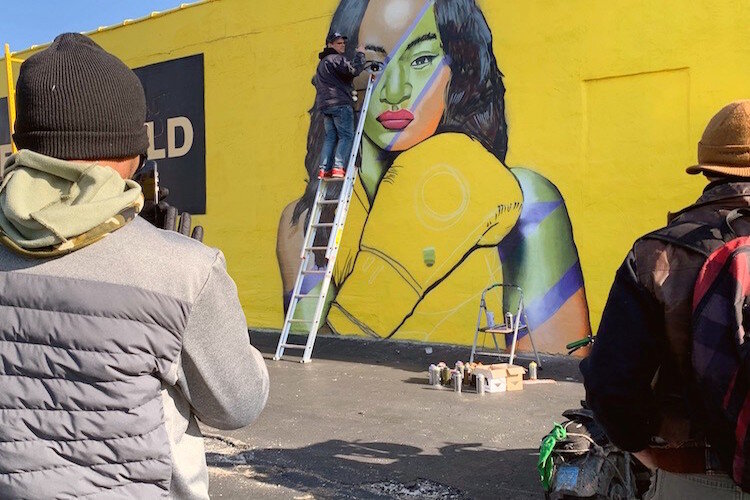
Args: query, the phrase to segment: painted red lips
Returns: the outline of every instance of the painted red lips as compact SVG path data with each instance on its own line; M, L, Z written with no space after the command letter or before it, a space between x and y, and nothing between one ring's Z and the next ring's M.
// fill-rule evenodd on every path
M401 109L397 111L385 111L377 117L377 121L380 122L383 127L390 130L401 130L407 127L415 118L413 114L408 109Z

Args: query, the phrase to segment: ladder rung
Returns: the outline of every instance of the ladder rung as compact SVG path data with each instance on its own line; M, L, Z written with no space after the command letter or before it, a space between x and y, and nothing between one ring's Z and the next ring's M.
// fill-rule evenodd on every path
M297 294L293 296L297 298L320 298L321 296L322 295L317 295L301 294Z
M334 223L316 223L318 224L313 224L312 226L317 228L318 227L333 227L334 225Z
M325 246L312 246L310 247L305 247L306 252L307 251L311 250L314 251L319 251L326 250L329 248Z
M302 350L306 349L306 345L288 344L282 344L282 347L292 349L302 349Z
M323 179L326 182L343 182L345 179L345 177L335 177L337 178L331 177L327 177Z
M313 321L312 320L300 319L291 319L287 322L292 323L313 323Z
M305 275L323 275L328 271L324 270L308 270L306 271L302 271L302 274Z
M330 200L321 200L317 203L320 204L330 205L333 204L339 204L339 200L337 199L332 199Z
M500 357L505 356L509 356L509 353L500 352L496 351L475 351L474 353L475 355L494 356L498 356Z

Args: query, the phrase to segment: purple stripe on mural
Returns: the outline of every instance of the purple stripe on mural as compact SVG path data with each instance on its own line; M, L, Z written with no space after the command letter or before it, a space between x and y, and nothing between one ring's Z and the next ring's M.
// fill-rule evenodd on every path
M540 297L526 305L526 312L528 319L529 325L532 330L539 327L552 317L578 290L582 288L584 283L580 261L576 261L563 276L544 296Z
M417 98L410 107L410 111L414 112L429 90L430 91L441 71L445 66L449 65L449 59L447 55L442 58L440 62L436 67ZM396 134L387 147L387 150L390 151L406 129L397 132Z
M563 204L562 199L557 201L524 203L522 209L518 222L499 244L498 249L501 261L507 260L522 241L536 230L541 222Z
M427 0L412 23L394 46L391 52L387 56L385 60L385 65L389 64L395 54L400 48L406 40L413 32L417 25L434 2L434 0ZM377 76L374 85L376 88L384 72L385 67Z

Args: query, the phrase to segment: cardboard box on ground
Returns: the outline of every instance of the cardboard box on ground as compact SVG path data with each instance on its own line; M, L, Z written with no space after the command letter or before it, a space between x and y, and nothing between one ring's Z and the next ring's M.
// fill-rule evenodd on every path
M477 365L473 370L473 375L483 375L485 379L486 389L487 392L498 392L523 390L523 377L527 370L521 366L511 365L507 363L500 363L489 365Z

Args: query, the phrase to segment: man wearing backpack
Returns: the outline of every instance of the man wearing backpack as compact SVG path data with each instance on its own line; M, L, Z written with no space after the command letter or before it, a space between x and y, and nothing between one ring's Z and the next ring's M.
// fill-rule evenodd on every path
M686 169L689 174L702 173L710 182L696 203L668 217L668 226L637 239L616 274L591 355L581 363L588 404L614 444L633 453L642 463L656 472L647 498L744 498L742 491L750 491L750 448L747 430L750 417L750 403L745 403L748 393L750 361L743 361L743 345L750 280L748 268L750 220L744 211L750 208L750 100L733 102L722 109L711 119L698 145L699 164Z

